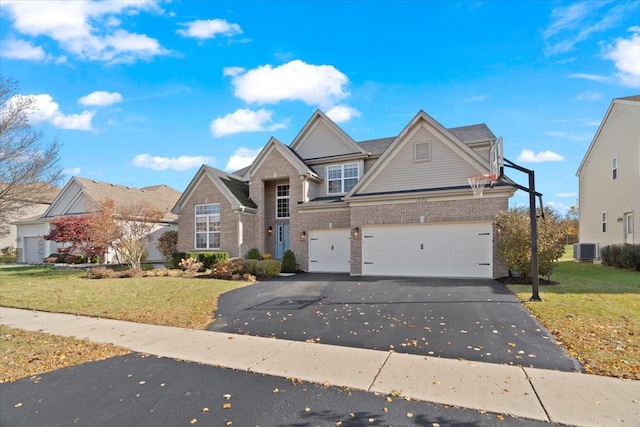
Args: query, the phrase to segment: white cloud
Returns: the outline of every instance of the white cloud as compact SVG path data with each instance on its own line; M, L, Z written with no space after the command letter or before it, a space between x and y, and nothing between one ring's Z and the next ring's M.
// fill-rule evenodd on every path
M81 105L96 106L108 106L122 101L122 97L120 93L116 92L96 91L88 95L82 97L77 100Z
M230 157L228 162L224 170L231 171L235 171L243 168L250 165L255 159L258 155L261 149L253 150L247 148L241 147L235 151L233 155Z
M203 40L214 38L218 35L232 36L236 34L242 34L243 31L239 25L234 23L230 23L223 19L211 19L209 20L198 20L180 24L187 27L185 30L181 29L177 30L176 33L186 37L190 37Z
M577 193L573 192L567 192L563 193L558 193L553 197L562 198L573 198L577 197Z
M272 116L273 112L265 109L255 111L248 109L239 109L234 112L213 120L210 125L210 130L214 137L218 137L238 133L246 132L269 131L286 128L286 123L273 123Z
M554 161L562 161L564 160L563 156L548 150L543 152L534 153L534 151L526 149L523 149L517 159L518 162L534 163Z
M587 92L582 92L576 96L576 100L580 100L591 101L598 100L601 98L601 94L596 92L586 91Z
M594 34L606 31L630 13L638 4L634 2L625 3L607 2L581 1L552 9L551 16L551 22L543 32L543 36L547 44L544 52L548 55L553 55L565 53L572 51L576 44L586 40Z
M546 204L551 207L555 210L561 215L565 215L569 210L570 208L571 207L561 202L558 202L550 201Z
M340 123L348 121L354 117L360 117L361 113L355 108L344 105L337 105L332 108L326 112L326 115L332 120L337 123Z
M193 168L199 167L203 164L210 163L215 163L215 157L199 156L180 156L176 158L171 158L156 156L152 156L147 153L136 155L132 162L134 166L156 170L163 170L170 169L178 171L184 171Z
M317 105L323 108L330 108L349 95L345 87L348 83L348 77L331 65L312 65L299 60L295 60L276 67L266 65L247 71L237 68L225 68L224 75L232 77L232 83L235 88L234 95L248 103L275 104L283 100L302 101L308 105Z
M573 73L568 75L568 78L582 79L600 82L606 82L610 80L608 77L599 75L583 73Z
M46 60L47 56L41 46L35 46L30 42L23 40L7 39L2 42L2 49L0 52L1 56L10 59L41 61Z
M486 99L485 95L475 95L477 96L472 96L464 99L463 101L466 102L479 102L484 101L485 97Z
M91 122L95 112L86 110L79 114L64 114L60 111L59 104L53 100L51 96L47 94L39 94L37 95L26 95L33 98L34 102L34 110L28 113L30 122L37 123L47 122L58 128L78 130L92 130ZM12 98L7 102L12 102Z
M613 45L609 47L608 51L605 55L605 58L613 60L618 71L617 75L623 85L631 87L640 87L640 27L632 27L629 29L635 32L629 39L620 38L615 41Z
M56 42L62 50L73 56L83 59L111 62L130 62L140 59L149 59L157 55L168 54L167 50L161 47L158 41L145 35L130 33L118 27L121 23L115 15L126 14L130 15L145 11L160 11L156 0L146 1L118 1L114 2L84 1L68 1L64 2L44 1L25 1L7 2L2 5L11 17L13 29L25 36L30 36L34 38L48 37Z
M73 176L77 176L80 174L81 170L81 168L79 167L75 167L73 168L67 168L63 169L62 173L66 175Z

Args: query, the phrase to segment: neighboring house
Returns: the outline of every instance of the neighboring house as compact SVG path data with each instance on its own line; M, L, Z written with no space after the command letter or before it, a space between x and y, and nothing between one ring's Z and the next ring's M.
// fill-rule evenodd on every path
M57 251L57 246L56 242L42 240L42 236L50 233L50 220L57 217L69 215L77 215L87 213L100 202L110 198L117 204L128 204L146 200L154 207L165 213L161 222L157 226L152 234L153 243L147 246L147 260L151 262L160 262L164 260L157 248L156 242L158 237L166 231L177 230L177 216L169 212L180 197L180 192L165 185L159 185L140 188L134 188L77 177L72 177L40 218L34 219L33 223L25 222L18 223L18 237L22 256L17 262L42 262L46 256ZM29 244L30 237L34 237L32 228L37 225L40 233L36 236L44 247L44 253L38 247L37 256L35 251ZM107 255L106 262L117 262L116 256L111 250Z
M595 257L599 259L599 248L607 245L627 243L640 245L640 94L613 100L576 174L579 179L579 244L596 244Z
M28 261L36 262L37 257L44 253L46 246L44 242L41 238L46 227L39 219L49 206L60 191L58 186L45 184L41 192L39 189L37 199L31 200L32 204L18 215L14 215L10 220L8 227L8 234L0 236L0 250L9 247L18 248L17 255L17 260L24 259L24 254L22 248L29 247L29 254L33 255L33 259ZM18 238L18 224L22 227L23 233ZM33 191L27 191L29 195ZM37 185L41 187L42 183Z
M446 129L423 111L419 112L396 137L356 142L324 114L317 110L288 147L272 137L249 167L231 175L203 164L172 211L179 215L179 251L226 251L232 256L246 257L248 251L255 247L279 260L286 250L293 250L299 269L312 272L345 272L354 275L386 275L496 278L507 275L509 269L500 261L495 245L495 214L508 208L508 200L516 190L512 187L499 185L485 190L483 198L475 198L467 180L468 176L489 172L489 148L497 139L485 124Z

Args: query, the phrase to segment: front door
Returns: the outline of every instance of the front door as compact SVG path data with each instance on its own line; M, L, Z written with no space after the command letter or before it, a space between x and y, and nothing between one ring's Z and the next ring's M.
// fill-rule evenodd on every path
M625 243L633 244L634 243L633 238L633 214L631 213L625 213L624 216L624 225Z
M289 223L282 223L280 224L276 224L276 238L275 259L282 259L283 254L290 249L289 227Z

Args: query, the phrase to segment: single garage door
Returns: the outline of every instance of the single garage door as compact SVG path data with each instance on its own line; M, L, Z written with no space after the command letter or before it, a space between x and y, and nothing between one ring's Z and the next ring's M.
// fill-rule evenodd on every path
M309 272L350 272L350 234L349 229L318 229L309 231Z
M44 254L45 244L43 239L39 237L24 237L24 262L29 263L42 263L46 255Z
M364 226L362 236L362 271L364 275L429 276L434 277L473 277L492 278L493 240L492 223L448 223L446 224L425 224Z

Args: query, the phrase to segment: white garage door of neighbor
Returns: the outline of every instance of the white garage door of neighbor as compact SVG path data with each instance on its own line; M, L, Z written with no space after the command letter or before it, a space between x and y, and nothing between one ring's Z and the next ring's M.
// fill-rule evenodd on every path
M309 231L309 272L350 272L350 233L349 229L318 229Z
M44 251L44 240L39 237L24 237L24 262L29 263L39 263L43 262L45 256Z
M365 226L362 233L362 271L364 275L428 276L435 277L475 277L492 278L493 240L491 223L467 223L449 224L428 224Z

